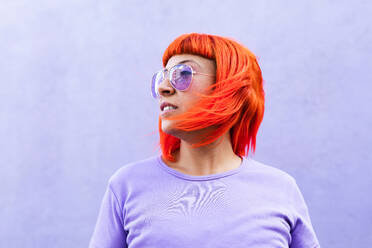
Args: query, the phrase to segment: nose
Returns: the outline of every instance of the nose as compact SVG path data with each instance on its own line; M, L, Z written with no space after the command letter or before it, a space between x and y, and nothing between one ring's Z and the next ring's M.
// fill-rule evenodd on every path
M164 97L165 96L169 96L174 94L175 93L175 89L172 86L168 78L166 76L163 81L158 85L158 89L159 95Z

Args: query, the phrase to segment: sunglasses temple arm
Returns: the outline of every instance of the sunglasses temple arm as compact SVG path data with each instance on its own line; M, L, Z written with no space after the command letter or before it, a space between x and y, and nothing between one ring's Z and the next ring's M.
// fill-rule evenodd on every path
M193 72L193 74L196 74L208 76L216 76L212 74L207 74L198 72Z

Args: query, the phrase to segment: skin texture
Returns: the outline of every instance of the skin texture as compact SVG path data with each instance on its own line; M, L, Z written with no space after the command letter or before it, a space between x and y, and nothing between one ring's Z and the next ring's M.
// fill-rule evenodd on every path
M162 130L167 133L181 140L180 148L175 155L177 162L164 161L168 166L185 174L198 176L203 175L207 175L225 172L239 167L243 160L233 152L229 132L227 132L219 139L215 142L208 145L192 149L191 144L197 143L201 134L206 131L206 129L189 132L181 131L173 129L172 126L174 121L162 119ZM187 91L181 91L175 90L171 85L167 78L159 85L159 105L163 102L168 102L178 107L174 113L178 113L186 111L199 99L195 92L206 93L206 88L215 82L215 77L196 74L194 74L192 83ZM182 54L171 57L168 61L166 68L169 69L174 66L185 60L191 60L183 63L189 65L197 72L215 75L216 71L216 66L214 61L200 56L188 54ZM218 142L222 139L222 142Z

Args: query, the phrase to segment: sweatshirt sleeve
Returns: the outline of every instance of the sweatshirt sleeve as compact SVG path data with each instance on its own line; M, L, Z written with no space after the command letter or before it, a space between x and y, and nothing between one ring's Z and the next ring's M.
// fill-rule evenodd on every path
M292 200L292 204L294 223L291 229L291 235L292 239L291 243L289 247L292 248L320 248L319 242L317 238L311 222L307 205L301 192L294 178L293 179Z
M124 229L123 220L123 212L118 200L113 190L112 189L110 180L107 187L102 201L93 234L90 240L89 248L127 248L126 239L126 233Z

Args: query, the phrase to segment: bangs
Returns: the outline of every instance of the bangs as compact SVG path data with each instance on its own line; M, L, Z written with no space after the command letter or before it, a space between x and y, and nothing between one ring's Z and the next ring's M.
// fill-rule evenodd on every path
M163 66L165 67L168 61L172 56L182 54L189 54L198 55L206 58L216 60L215 51L215 42L213 37L206 34L202 34L192 33L190 34L186 34L182 35L172 42L165 51L163 55Z

